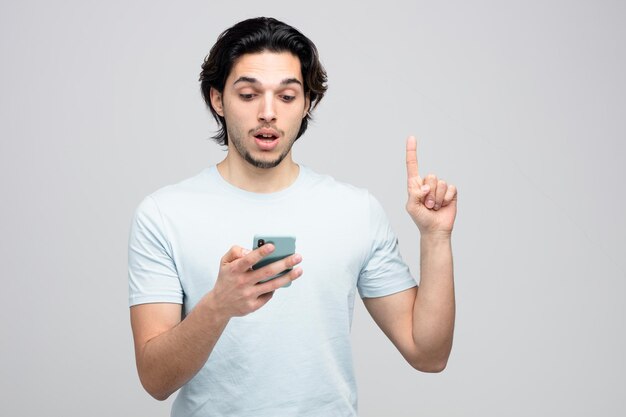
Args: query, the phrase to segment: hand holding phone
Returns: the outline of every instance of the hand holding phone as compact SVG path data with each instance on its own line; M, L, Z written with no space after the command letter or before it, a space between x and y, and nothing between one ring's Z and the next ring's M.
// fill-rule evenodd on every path
M284 282L288 284L302 275L302 269L296 266L303 260L299 255L283 257L278 254L274 242L279 243L272 238L268 239L258 237L263 240L261 247L258 246L258 240L255 240L257 248L251 251L239 246L234 246L221 258L219 272L214 286L200 302L212 303L211 307L218 315L227 317L244 316L262 307L272 298L274 292ZM281 244L280 252L285 253L285 247ZM287 245L287 252L294 253ZM286 275L287 279L278 278ZM273 282L277 277L278 282ZM295 250L295 238L293 244ZM274 258L274 262L270 261Z
M294 254L295 252L295 237L291 236L279 236L259 235L255 235L253 241L253 249L256 249L270 242L275 247L274 251L252 266L252 270L256 270L272 263L278 261ZM292 268L289 268L271 277L259 282L265 282L279 277L292 270ZM291 281L285 285L282 287L287 287L291 285Z

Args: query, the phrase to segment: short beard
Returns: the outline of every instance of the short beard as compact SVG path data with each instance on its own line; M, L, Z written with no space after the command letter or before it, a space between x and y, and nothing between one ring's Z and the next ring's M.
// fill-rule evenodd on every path
M286 148L284 152L275 160L271 161L264 161L256 159L242 146L242 141L236 140L232 140L233 135L229 135L229 144L233 144L238 152L242 157L246 161L256 168L267 169L273 168L280 164L289 153L292 147L295 140L291 142L290 146Z
M275 160L273 161L261 161L253 158L249 153L244 150L243 153L238 149L243 158L249 163L254 166L258 168L265 169L273 168L280 164L287 155L290 149L288 149Z

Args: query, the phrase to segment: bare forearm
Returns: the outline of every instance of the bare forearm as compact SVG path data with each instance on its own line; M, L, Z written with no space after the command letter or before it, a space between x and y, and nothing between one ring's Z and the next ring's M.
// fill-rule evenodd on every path
M185 319L171 329L150 340L146 343L138 356L138 366L140 378L147 391L157 399L164 400L188 381L198 372L205 363L227 324L229 319L218 315L210 293L202 299Z
M426 235L422 234L420 245L421 254L420 277L420 283L414 307L413 338L417 347L428 367L432 366L436 370L441 370L445 365L451 351L455 317L455 304L451 239L450 234L440 234Z

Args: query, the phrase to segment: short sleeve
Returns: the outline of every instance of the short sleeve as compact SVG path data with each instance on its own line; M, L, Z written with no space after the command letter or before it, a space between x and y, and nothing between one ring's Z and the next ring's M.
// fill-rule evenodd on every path
M369 232L371 248L369 253L363 264L359 277L357 285L359 293L362 298L380 297L393 294L417 286L416 281L411 275L408 267L402 259L398 247L398 241L392 229L389 221L381 205L373 196L369 195Z
M158 302L183 303L183 293L170 245L166 236L163 220L158 207L154 199L148 195L140 204L136 210L131 224L128 248L129 306L133 305Z

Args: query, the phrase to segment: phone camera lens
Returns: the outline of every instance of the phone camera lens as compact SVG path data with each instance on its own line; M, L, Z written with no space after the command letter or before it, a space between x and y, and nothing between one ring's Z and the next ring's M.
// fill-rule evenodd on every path
M264 239L259 239L258 242L258 247L260 247L264 245L265 243Z

